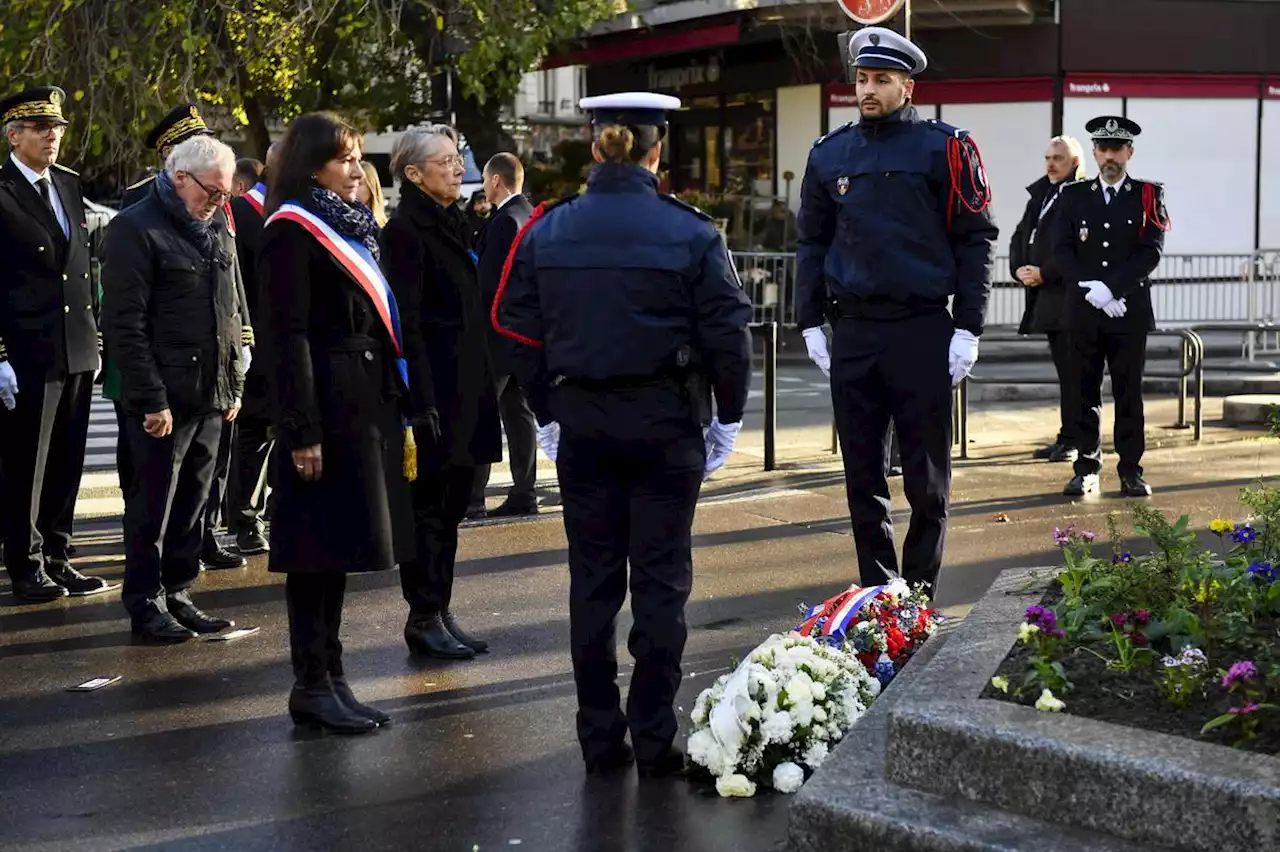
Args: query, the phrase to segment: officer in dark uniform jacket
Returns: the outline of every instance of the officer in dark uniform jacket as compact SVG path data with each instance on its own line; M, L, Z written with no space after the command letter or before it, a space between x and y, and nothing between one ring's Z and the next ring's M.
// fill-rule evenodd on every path
M11 152L0 168L0 258L4 258L5 274L0 277L0 480L0 529L3 533L5 563L17 598L24 602L44 602L64 596L96 594L108 588L102 579L84 577L71 567L68 552L88 430L92 385L99 358L95 292L90 279L90 243L78 174L55 163L67 122L61 109L66 94L58 87L37 87L0 101L0 117Z
M678 726L673 706L686 634L684 611L692 581L691 528L701 481L733 451L750 381L750 308L720 234L706 215L658 191L656 173L666 128L666 111L680 107L678 98L635 93L583 99L580 106L593 112L595 166L582 197L539 207L517 237L492 312L497 329L516 341L513 366L538 421L540 444L557 463L569 549L571 648L579 706L576 725L588 772L601 772L631 764L634 752L624 742L628 727L641 776L671 775L683 769L683 754L672 745ZM636 660L625 715L616 684L615 619L628 591L628 561L634 622L628 646ZM704 432L702 380L714 395L718 415Z
M1101 466L1101 388L1104 365L1109 369L1116 409L1114 431L1121 491L1125 496L1138 497L1151 494L1140 464L1145 447L1142 384L1148 332L1155 329L1149 277L1160 261L1169 221L1160 185L1127 176L1127 164L1133 153L1132 141L1141 131L1138 124L1122 116L1101 116L1085 125L1092 137L1100 175L1093 180L1076 182L1063 187L1054 224L1054 260L1067 290L1064 319L1071 340L1074 375L1079 390L1076 429L1080 447L1072 478L1063 491L1068 496L1079 496L1098 491Z
M992 247L998 233L988 210L990 196L975 145L965 132L919 116L910 102L914 75L925 69L926 57L913 43L886 28L870 27L857 31L850 46L862 120L839 128L814 143L804 175L798 220L797 312L811 358L830 376L836 420L843 453L849 507L863 585L881 585L898 572L884 463L888 423L892 419L900 444L905 493L913 510L903 552L902 574L908 582L932 588L941 566L950 483L952 385L966 377L976 359L988 296ZM834 327L833 357L821 326L829 315Z
M215 135L201 116L197 104L185 103L174 108L161 119L149 132L145 140L146 147L157 152L161 169L173 147L196 135ZM158 171L127 187L121 201L121 210L126 209L146 197L159 173Z

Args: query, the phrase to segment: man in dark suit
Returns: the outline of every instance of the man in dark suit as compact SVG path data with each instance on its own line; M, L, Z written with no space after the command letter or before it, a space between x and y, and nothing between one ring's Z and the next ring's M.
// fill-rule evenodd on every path
M1094 157L1100 169L1098 178L1069 184L1062 189L1054 223L1053 259L1066 288L1064 319L1071 343L1072 373L1079 395L1075 401L1079 455L1064 495L1080 496L1098 491L1101 466L1100 428L1103 367L1110 371L1115 407L1114 439L1122 494L1133 498L1151 494L1140 463L1145 448L1142 385L1148 331L1155 330L1150 277L1160 260L1169 223L1161 185L1129 177L1126 170L1140 126L1120 116L1101 116L1086 124L1094 143Z
M507 438L510 465L514 482L504 502L487 515L491 517L507 517L537 514L538 509L535 491L536 477L536 421L522 389L514 376L510 347L514 344L490 328L488 335L491 362L496 379L501 419ZM510 153L498 153L489 160L483 171L485 195L494 210L477 243L479 281L485 299L486 311L491 310L508 252L518 233L532 214L532 206L522 193L524 170L519 158ZM484 493L492 466L483 465L478 468L472 499L473 514L483 515Z
M0 278L0 465L5 473L0 479L5 564L19 602L47 602L64 596L97 594L109 588L102 579L86 577L71 567L68 550L86 444L92 386L99 359L96 300L90 277L90 243L78 174L55 164L67 122L61 110L66 94L58 87L37 87L0 101L0 118L11 153L0 168L0 256L5 260L6 274Z

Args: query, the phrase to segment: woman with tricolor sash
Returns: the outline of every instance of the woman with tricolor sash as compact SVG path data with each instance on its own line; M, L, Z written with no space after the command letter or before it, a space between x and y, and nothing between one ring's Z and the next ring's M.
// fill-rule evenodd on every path
M272 417L280 451L275 454L277 492L270 534L270 571L285 573L295 684L288 703L294 721L339 733L363 733L391 721L384 713L356 701L345 677L339 633L347 573L388 570L411 554L413 536L407 480L415 475L403 408L408 398L397 305L380 267L377 225L369 209L355 200L363 178L359 132L330 114L309 114L294 120L282 142L264 210L267 220L258 261L262 353L271 387Z

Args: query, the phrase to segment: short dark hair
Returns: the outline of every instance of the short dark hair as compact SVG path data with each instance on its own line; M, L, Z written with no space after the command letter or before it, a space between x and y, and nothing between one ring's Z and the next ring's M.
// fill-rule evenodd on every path
M242 158L237 160L235 170L235 178L248 182L256 182L261 175L263 170L263 164L258 160L251 158Z
M278 170L271 175L271 181L264 213L269 216L288 200L305 200L314 184L313 175L331 160L361 146L362 134L334 113L320 112L300 116L290 124L281 142L278 157Z
M494 155L487 161L484 171L489 174L494 174L499 176L505 188L516 192L522 187L524 178L524 167L520 159L514 154L503 152Z

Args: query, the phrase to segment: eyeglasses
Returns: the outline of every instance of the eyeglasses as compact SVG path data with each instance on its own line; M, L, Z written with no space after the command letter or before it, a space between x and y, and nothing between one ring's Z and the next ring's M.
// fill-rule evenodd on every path
M425 162L442 165L447 168L465 167L465 161L463 157L459 155L453 155L439 158L429 159Z
M192 173L183 172L193 181L208 195L210 204L219 205L228 200L232 197L233 192L229 190L217 190L211 189L204 184Z
M66 130L66 125L61 124L49 123L28 124L24 123L22 126L24 130L32 131L40 136L47 136L51 134L55 136L62 136Z

